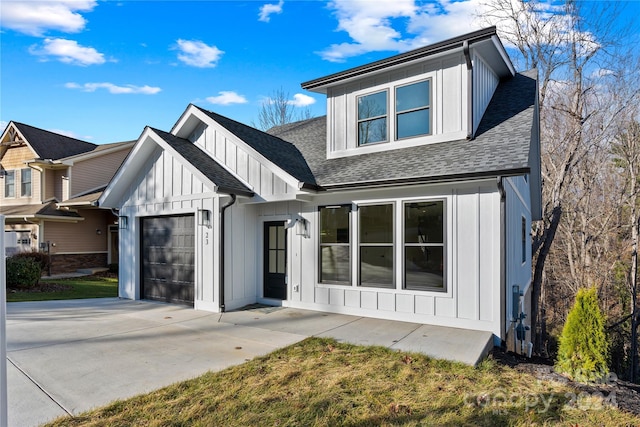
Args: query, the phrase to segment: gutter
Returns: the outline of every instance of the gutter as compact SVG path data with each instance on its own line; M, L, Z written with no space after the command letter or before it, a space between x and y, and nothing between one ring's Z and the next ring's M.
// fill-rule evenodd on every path
M326 191L330 191L354 189L359 189L389 187L400 185L416 185L438 183L446 183L456 181L466 181L500 177L519 176L530 172L530 167L523 167L521 168L482 172L454 174L446 176L441 176L414 178L409 177L405 178L363 182L349 182L323 185L322 189Z
M225 211L230 207L236 202L236 194L230 194L231 200L221 208L220 213L220 269L219 273L220 283L219 293L220 305L220 310L223 314L225 311L225 273L225 255L224 247L225 239Z
M463 40L463 51L466 63L467 69L467 139L472 140L474 137L473 97L473 66L470 55L470 51L469 44L468 40Z
M505 177L499 176L496 178L498 191L500 195L500 324L501 342L505 344L506 336L506 271L506 193L503 181Z

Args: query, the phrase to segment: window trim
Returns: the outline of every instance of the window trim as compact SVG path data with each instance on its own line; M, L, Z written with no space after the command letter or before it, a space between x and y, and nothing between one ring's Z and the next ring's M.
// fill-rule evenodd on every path
M15 170L5 170L4 181L4 192L3 194L4 198L16 198L16 191L15 187L16 181L16 175ZM9 186L11 186L13 193L12 195L6 194L8 193L7 188L8 190ZM11 185L8 181L10 175L12 180Z
M391 105L390 92L389 88L384 88L384 89L363 93L355 96L355 106L356 110L355 114L356 122L356 147L364 147L387 143L390 142L390 126L389 113ZM386 95L386 114L375 116L364 119L359 119L359 102L360 98L384 92ZM385 139L380 141L365 143L360 143L360 123L371 121L382 119L380 118L385 118L386 122L386 130Z
M436 198L403 199L401 204L402 224L402 241L401 246L402 272L402 290L416 292L435 292L439 294L448 293L448 282L447 278L448 262L448 258L447 253L448 249L447 238L448 227L447 214L447 198L443 197L434 197ZM412 289L407 287L406 256L406 248L409 247L442 247L443 283L442 287L427 287L420 289ZM405 243L406 227L406 205L413 203L423 203L426 202L442 202L442 243Z
M394 100L393 98L394 112L393 110L394 118L394 141L401 141L433 135L433 79L430 77L423 79L404 83L393 86ZM405 110L398 112L397 107L397 92L398 88L414 85L423 82L429 82L429 97L427 106ZM428 110L429 116L429 132L427 133L405 137L398 137L398 119L399 115L424 110Z
M357 205L358 218L357 225L357 253L358 273L357 288L369 288L382 289L397 290L397 264L396 260L397 248L397 238L396 234L397 214L396 210L398 203L394 200L374 201ZM360 216L361 208L371 206L385 206L390 204L392 213L391 223L392 225L392 243L362 243L361 234L362 221ZM364 283L362 279L362 257L361 250L363 246L372 247L392 247L391 255L392 265L392 283L388 286L382 283L372 283L368 282Z
M317 284L330 285L353 286L353 266L352 245L353 241L352 220L353 205L350 203L344 203L346 204L322 205L318 206L318 257ZM348 207L348 222L349 230L348 235L349 239L349 243L322 243L322 235L321 237L322 228L321 213L322 209L333 208L344 208ZM322 280L322 247L332 246L347 247L349 256L349 276L347 281L326 280Z
M33 188L32 184L33 180L33 173L31 168L24 168L20 170L20 197L26 198L30 198L33 197ZM24 174L25 170L29 172L29 179L26 183L24 179ZM29 186L29 190L28 195L26 193L25 195L24 186L27 182Z

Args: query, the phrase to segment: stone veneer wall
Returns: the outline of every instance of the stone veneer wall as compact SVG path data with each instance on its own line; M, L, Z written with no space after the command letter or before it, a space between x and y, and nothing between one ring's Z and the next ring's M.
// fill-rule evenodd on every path
M51 254L51 274L58 274L75 272L80 269L97 268L107 267L108 253L95 253L93 254L63 254L61 255Z

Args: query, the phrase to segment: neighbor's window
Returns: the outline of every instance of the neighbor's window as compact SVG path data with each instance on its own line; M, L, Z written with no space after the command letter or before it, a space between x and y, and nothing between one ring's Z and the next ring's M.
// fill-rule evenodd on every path
M26 168L21 170L21 197L31 197L32 193L32 172L30 168Z
M390 288L394 288L394 225L393 204L359 206L359 223L360 285Z
M387 91L384 91L358 97L357 99L358 117L358 146L387 141Z
M319 208L320 222L320 262L319 281L325 283L329 282L345 284L350 284L350 206L327 206Z
M440 200L404 203L404 288L412 290L445 290L444 277L444 201Z
M5 184L4 193L4 197L15 197L15 171L11 170L12 171L6 171L6 175L4 177Z
M395 91L396 119L396 138L399 139L412 137L422 135L427 135L431 133L430 88L430 79L416 83L397 87Z

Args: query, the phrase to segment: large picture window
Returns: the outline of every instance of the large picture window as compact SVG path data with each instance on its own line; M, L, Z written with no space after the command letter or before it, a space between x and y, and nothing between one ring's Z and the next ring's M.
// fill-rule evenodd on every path
M394 288L394 254L394 225L393 204L382 204L378 205L371 205L359 206L359 225L360 285L390 288Z
M440 200L432 201L410 202L404 204L404 288L412 290L445 290L444 271L444 201Z
M396 119L396 138L400 139L423 135L427 135L431 133L430 91L430 80L426 80L419 82L397 87L395 91Z
M15 171L11 170L12 171L6 171L6 175L4 177L4 197L15 197Z
M322 283L330 283L349 284L351 267L350 258L350 206L328 206L319 208L320 222L320 264L319 281Z
M358 145L364 145L387 141L387 91L384 91L358 97L357 99L358 117Z
M21 197L31 197L32 193L32 172L30 168L26 168L21 170Z

